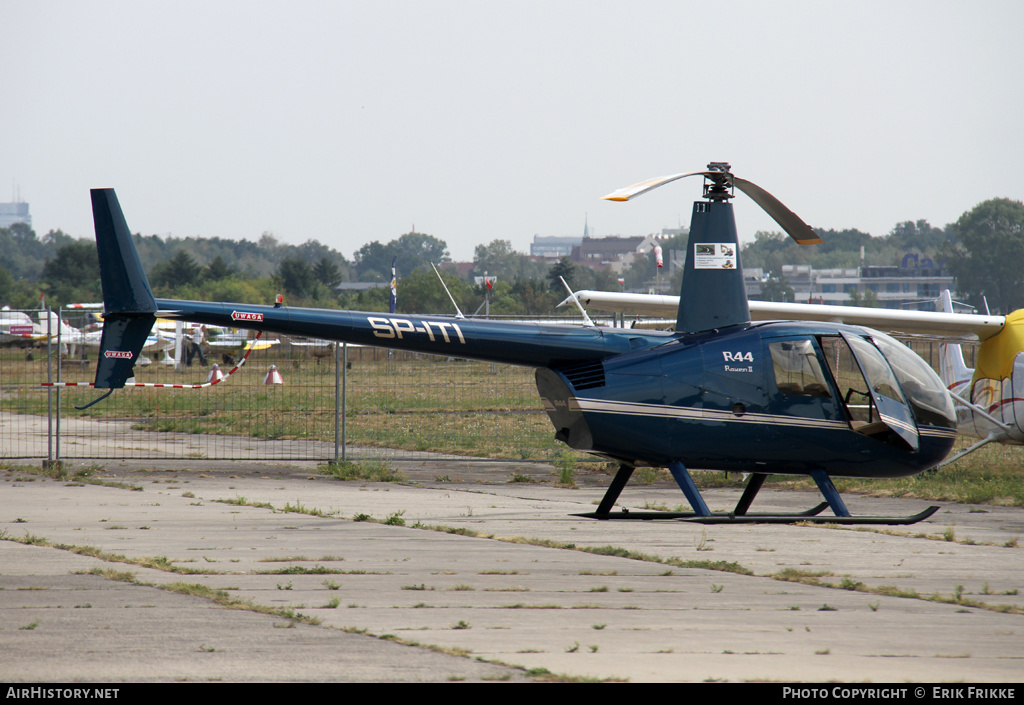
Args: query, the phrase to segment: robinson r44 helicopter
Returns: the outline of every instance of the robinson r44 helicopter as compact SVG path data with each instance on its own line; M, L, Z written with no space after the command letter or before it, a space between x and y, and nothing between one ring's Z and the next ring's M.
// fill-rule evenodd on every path
M801 245L821 242L813 230L767 191L732 174L727 163L711 163L706 170L651 180L615 192L606 198L624 201L676 179L697 174L705 179L703 199L694 202L682 289L674 331L658 331L597 327L584 315L584 326L517 323L438 316L418 316L154 298L113 189L91 191L106 315L95 387L110 390L93 404L124 385L156 317L251 329L534 367L539 395L559 439L571 447L616 461L619 469L592 519L672 518L703 523L819 521L833 523L909 524L932 516L937 506L908 517L851 516L830 478L841 476L889 478L916 474L937 465L954 446L957 418L942 381L920 357L887 335L864 327L817 321L752 322L744 288L732 203L735 187L750 197ZM636 466L667 467L692 506L692 513L611 511ZM809 475L826 501L803 513L757 514L747 512L769 474ZM728 513L710 511L687 468L749 473L751 477L736 507ZM835 516L818 516L827 506Z

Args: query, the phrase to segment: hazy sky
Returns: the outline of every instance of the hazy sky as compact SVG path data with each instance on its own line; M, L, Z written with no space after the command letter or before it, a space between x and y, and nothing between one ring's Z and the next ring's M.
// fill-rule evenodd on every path
M588 0L158 1L0 0L4 39L0 43L0 201L8 201L16 188L29 204L37 234L58 228L75 236L92 236L89 188L115 187L133 233L258 239L265 230L286 242L320 241L350 256L368 240L388 241L413 228L443 238L456 260L471 259L474 245L501 238L526 252L534 235L580 235L587 217L593 235L644 234L687 223L701 180L684 180L628 203L603 202L600 196L644 178L704 168L709 161L730 161L734 172L769 190L815 227L856 228L882 236L900 221L923 219L941 227L986 198L1024 199L1024 4L1018 0L802 2ZM735 206L741 237L777 226L739 193Z

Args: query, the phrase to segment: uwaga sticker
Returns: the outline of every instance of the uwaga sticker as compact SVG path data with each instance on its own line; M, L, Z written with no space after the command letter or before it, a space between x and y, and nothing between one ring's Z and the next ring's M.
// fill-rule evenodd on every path
M695 254L694 265L695 269L736 269L736 246L732 244L714 243L696 243L695 248Z
M263 314L261 313L238 311L236 310L231 313L231 319L238 321L263 321Z

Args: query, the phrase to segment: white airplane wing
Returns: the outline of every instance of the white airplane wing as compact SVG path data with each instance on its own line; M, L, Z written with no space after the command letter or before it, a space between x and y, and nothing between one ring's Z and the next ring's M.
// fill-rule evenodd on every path
M952 342L978 342L986 339L1001 331L1005 323L1005 316L913 311L861 307L749 301L751 318L756 321L773 320L820 320L865 326L886 332ZM679 297L675 296L593 291L585 290L575 294L584 307L605 311L674 319L678 313ZM573 302L569 297L559 305L567 305Z

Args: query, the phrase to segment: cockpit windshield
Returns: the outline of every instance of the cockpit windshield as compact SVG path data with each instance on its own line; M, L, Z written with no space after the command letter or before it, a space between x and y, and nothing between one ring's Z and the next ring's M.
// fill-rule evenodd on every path
M873 331L870 337L887 359L911 407L918 424L956 428L956 417L954 407L946 389L941 380L927 363L906 346L885 334Z

